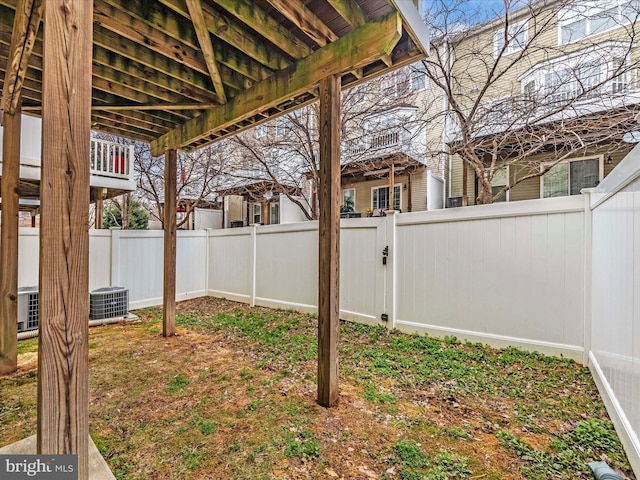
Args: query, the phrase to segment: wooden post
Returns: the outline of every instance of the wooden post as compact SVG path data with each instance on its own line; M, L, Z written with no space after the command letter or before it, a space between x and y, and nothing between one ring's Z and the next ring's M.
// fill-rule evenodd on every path
M167 337L175 335L176 293L176 203L177 181L177 150L173 149L165 151L165 177L164 200L164 279L163 302L163 336Z
M2 200L0 240L0 265L2 266L0 276L0 374L11 373L17 369L17 300L18 278L18 233L19 199L18 190L20 158L21 114L19 107L14 115L4 112L3 117L4 132L3 143L3 166L1 182Z
M331 76L320 81L320 120L319 125L320 155L319 202L320 217L319 222L319 266L318 319L318 402L321 406L329 407L337 404L339 396L338 387L338 339L339 317L339 263L340 205L340 85L338 77Z
M48 0L45 12L43 79L43 105L39 307L38 419L37 432L37 453L42 454L78 454L78 479L88 480L88 321L89 307L88 276L88 224L92 49L93 19L93 3L85 0Z
M101 198L96 200L95 209L95 229L103 229L103 216L104 202Z

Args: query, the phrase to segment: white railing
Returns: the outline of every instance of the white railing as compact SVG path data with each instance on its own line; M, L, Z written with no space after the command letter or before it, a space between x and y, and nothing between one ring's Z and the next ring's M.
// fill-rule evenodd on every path
M353 160L357 157L367 158L379 155L399 152L407 144L406 131L398 127L377 131L357 138L346 140L343 147L343 154L347 160Z
M90 149L90 173L93 175L99 175L130 180L132 178L133 164L133 145L125 145L110 141L92 138Z

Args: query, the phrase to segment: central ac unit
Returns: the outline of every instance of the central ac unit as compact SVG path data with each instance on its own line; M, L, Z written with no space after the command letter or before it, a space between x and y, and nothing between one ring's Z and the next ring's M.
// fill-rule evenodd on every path
M18 290L18 313L17 317L18 327L18 332L24 332L38 329L38 306L39 300L38 289L37 285L32 287L20 287Z
M128 312L128 289L121 287L105 287L90 292L90 307L89 318L93 320L123 317L127 316Z

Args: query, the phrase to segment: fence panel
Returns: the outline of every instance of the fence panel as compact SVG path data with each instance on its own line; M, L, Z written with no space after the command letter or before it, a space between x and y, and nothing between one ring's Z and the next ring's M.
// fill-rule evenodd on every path
M439 335L451 335L500 346L513 345L582 359L584 308L584 201L580 196L566 198L468 208L461 211L422 212L398 216L396 253L397 271L397 300L395 327L407 331L421 331Z
M251 227L209 231L208 246L208 294L247 303L251 302L252 262L252 244Z
M382 265L382 251L387 244L385 224L385 218L370 218L366 219L346 219L341 221L340 244L340 315L342 319L377 325L381 323L380 317L385 309L385 271Z
M18 287L38 286L39 282L39 228L19 228L18 253Z
M269 307L292 308L307 311L313 311L317 309L318 283L318 229L317 222L302 223L256 227L256 265L255 272L256 276L255 299L256 304Z
M111 231L107 230L89 230L89 291L104 287L111 287L111 253L112 249L111 242Z
M640 472L640 441L638 437L640 430L640 370L640 147L636 147L597 188L592 195L592 259L591 350L590 357L591 369L599 389L636 473Z

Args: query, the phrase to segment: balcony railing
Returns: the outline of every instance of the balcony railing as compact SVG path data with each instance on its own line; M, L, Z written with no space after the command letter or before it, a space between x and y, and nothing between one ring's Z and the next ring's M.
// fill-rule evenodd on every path
M129 180L132 179L133 163L133 145L124 145L114 142L92 138L90 149L90 174Z
M346 140L343 144L343 155L345 159L350 161L359 158L367 158L399 152L409 142L407 132L403 129L397 127L382 130L365 135L357 138Z

